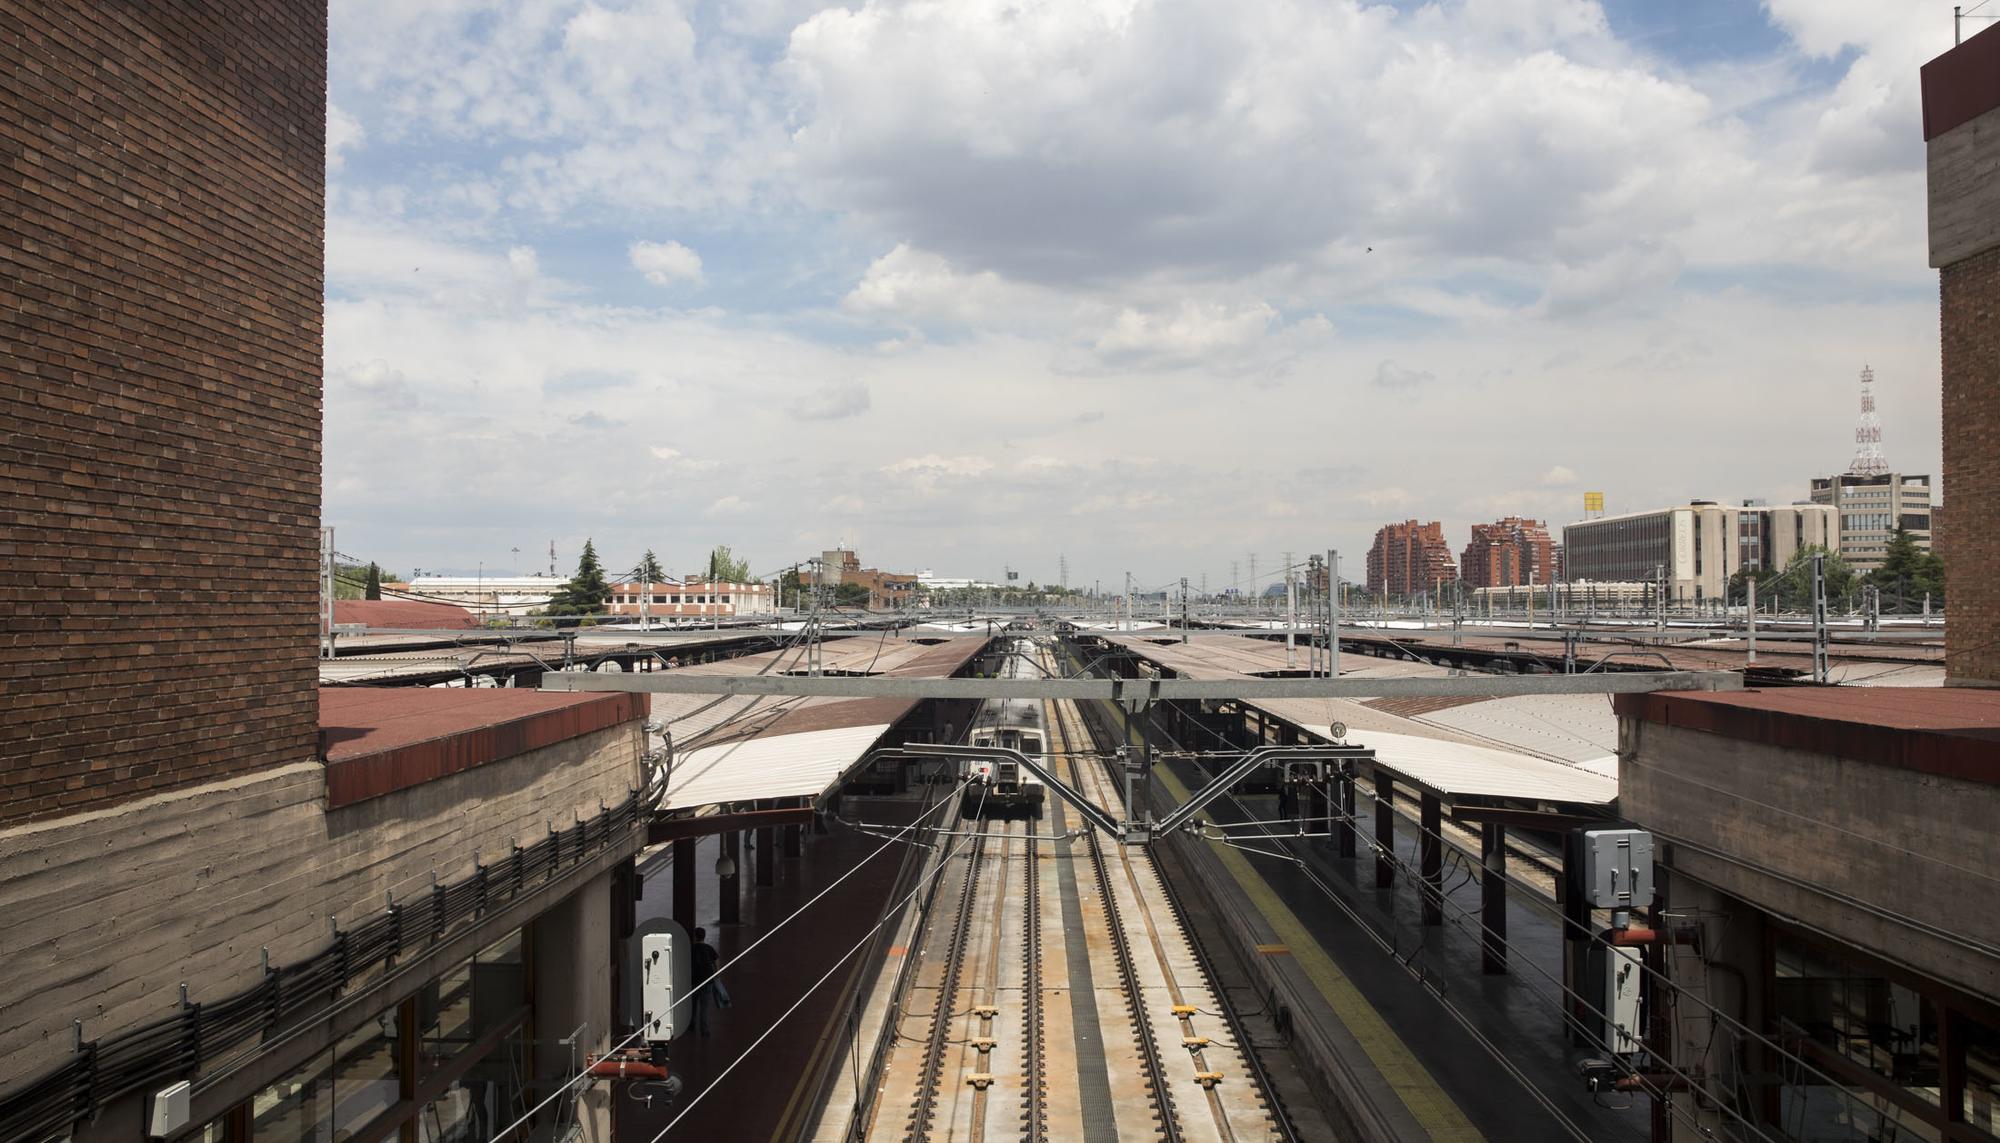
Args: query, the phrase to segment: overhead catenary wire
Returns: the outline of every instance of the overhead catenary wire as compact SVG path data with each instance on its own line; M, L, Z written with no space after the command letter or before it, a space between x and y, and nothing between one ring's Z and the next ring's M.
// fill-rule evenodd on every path
M1676 1001L1686 1000L1704 1009L1717 1024L1728 1026L1746 1038L1778 1054L1820 1078L1859 1106L1869 1106L1859 1097L1847 1092L1832 1076L1779 1041L1749 1027L1703 997L1688 993L1679 983L1643 961L1638 966L1642 974L1669 990ZM1357 819L1334 813L1327 819L1348 824L1371 853L1385 858L1406 877L1416 881L1419 892L1430 894L1429 887L1401 855L1387 850L1366 833ZM1527 903L1546 911L1591 940L1600 939L1598 932L1563 914L1550 903L1541 900L1539 888L1503 873L1506 883L1528 891ZM1513 952L1538 973L1548 978L1547 971L1503 938L1494 938L1497 943ZM1559 982L1555 982L1571 997L1602 1016L1587 1000ZM1259 853L1304 865L1296 853L1275 854L1257 849ZM1416 823L1419 834L1436 837L1443 846L1452 843L1439 832L1428 830ZM1382 805L1382 798L1356 783L1356 790L1369 800ZM1441 895L1441 905L1469 915L1468 911ZM1265 828L1261 835L1284 842L1288 835L1276 834ZM1485 939L1483 922L1480 939ZM1232 795L1229 800L1242 804ZM1237 844L1223 837L1226 844Z
M862 859L764 932L725 962L719 963L709 975L690 987L690 995L718 979L720 975L793 921L893 844L896 839L891 839ZM578 1072L521 1116L491 1137L491 1143L499 1143L556 1099L589 1076L588 1068ZM909 825L900 828L903 833L920 829L923 818L936 811L937 807L951 804L949 796L922 811ZM621 1050L640 1038L644 1031L643 1026L608 1049L607 1054ZM962 791L969 781L961 784L954 794Z
M707 1087L681 1107L676 1115L649 1142L658 1143L708 1095L716 1090L731 1072L753 1053L794 1012L851 957L872 941L878 931L885 926L898 908L905 904L950 866L951 859L972 842L973 838L969 837L954 846L937 862L935 867L921 876L909 892L895 901L895 907L888 910L844 953L815 981L806 987L789 1007L772 1021L733 1061L719 1072ZM952 800L944 798L938 805L950 805ZM985 795L982 789L981 798L982 809Z
M1686 993L1678 984L1649 966L1641 963L1640 967L1644 973L1655 978L1670 990L1675 999L1685 998L1704 1008L1719 1021L1726 1022L1746 1036L1794 1061L1802 1068L1811 1070L1829 1084L1835 1082L1808 1061L1792 1052L1780 1043L1752 1030L1703 998ZM1278 852L1246 846L1226 837L1216 839L1237 848L1294 864L1326 895L1358 924L1362 923L1358 915L1312 872L1301 857L1288 849ZM1406 860L1391 850L1386 850L1373 838L1368 836L1356 819L1345 815L1333 814L1327 820L1344 822L1353 828L1358 838L1364 841L1370 851L1385 858L1407 878L1415 879L1419 892L1429 895L1431 891L1419 872L1411 868ZM1266 824L1258 821L1260 839L1272 841L1282 846L1291 838L1287 835L1275 832ZM1539 888L1520 881L1510 875L1502 874L1508 883L1530 891L1530 899L1536 906L1543 906ZM1547 978L1549 973L1537 963L1503 939L1494 938L1496 942L1514 952L1517 958L1525 961L1537 972ZM1562 991L1593 1012L1603 1016L1589 1001L1558 981L1553 981ZM1435 837L1442 846L1452 844L1441 832L1425 829L1418 823L1419 834ZM1368 799L1378 804L1385 804L1380 796L1355 782L1355 789ZM1595 939L1598 935L1570 918L1562 916L1558 911L1556 915L1562 920L1580 929L1585 935ZM1440 892L1438 896L1440 905L1464 913L1463 908ZM1245 812L1250 811L1235 794L1229 794L1226 798ZM1226 742L1221 735L1210 728L1203 726L1203 730ZM1392 948L1388 948L1392 956L1409 967ZM1373 937L1380 939L1371 926L1364 926ZM1453 922L1460 928L1464 928L1463 919ZM1487 936L1482 922L1481 929L1482 940ZM1387 802L1388 806L1394 811L1394 802ZM1671 1064L1659 1061L1673 1071ZM1609 1047L1599 1042L1609 1052ZM1724 1107L1733 1114L1735 1110ZM1689 1078L1676 1071L1684 1079Z

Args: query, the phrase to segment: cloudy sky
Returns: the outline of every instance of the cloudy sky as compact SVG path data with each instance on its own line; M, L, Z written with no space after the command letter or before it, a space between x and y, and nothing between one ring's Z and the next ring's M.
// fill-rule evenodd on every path
M844 540L881 567L1053 581L1065 553L1072 583L1246 577L1252 552L1267 574L1282 552L1339 548L1349 570L1387 519L1442 519L1456 548L1473 522L1511 513L1570 521L1591 488L1619 512L1695 497L1792 499L1849 461L1858 369L1873 364L1889 461L1904 472L1938 470L1936 275L1926 265L1918 65L1951 46L1950 3L1931 0L1448 0L1442 3L885 0L832 8L810 0L333 0L329 160L326 513L345 551L399 570L545 567L551 538L565 571L588 536L617 570L650 546L676 571L727 542L765 573Z

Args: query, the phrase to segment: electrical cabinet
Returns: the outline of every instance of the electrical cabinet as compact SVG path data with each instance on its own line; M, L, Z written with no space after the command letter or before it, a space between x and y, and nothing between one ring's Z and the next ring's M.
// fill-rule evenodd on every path
M684 1013L675 1011L675 1003L681 992L675 969L677 961L684 963L688 960L687 951L676 947L686 940L675 933L646 933L641 939L641 985L643 1036L648 1042L667 1042L675 1037L678 1020Z
M1653 837L1649 832L1635 829L1584 830L1584 868L1583 887L1591 905L1597 908L1617 910L1643 909L1651 906L1653 898Z

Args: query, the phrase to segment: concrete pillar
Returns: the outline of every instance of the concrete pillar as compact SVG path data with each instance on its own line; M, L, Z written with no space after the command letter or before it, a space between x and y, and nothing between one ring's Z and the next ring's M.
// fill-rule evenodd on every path
M672 919L690 934L698 924L696 912L697 890L696 868L697 858L697 841L691 837L673 841L671 868L673 880L671 907Z
M740 882L743 859L741 840L741 831L729 831L721 835L722 852L735 866L734 872L727 876L718 876L719 924L740 924Z
M1386 772L1377 771L1375 778L1375 835L1378 848L1376 857L1375 884L1378 889L1393 888L1395 871L1393 780Z
M756 884L761 887L769 887L774 885L777 859L776 844L776 829L770 826L761 826L756 831Z
M1436 796L1427 792L1420 795L1420 868L1423 886L1422 897L1422 923L1427 926L1440 926L1443 920L1442 897L1442 869L1441 804Z
M784 827L784 853L787 858L798 858L802 856L802 827L798 824L789 824Z
M1507 971L1505 942L1507 930L1505 869L1506 863L1504 825L1488 821L1482 825L1481 838L1482 871L1481 876L1482 904L1482 970L1488 974L1503 974Z
M1355 821L1356 795L1355 786L1356 778L1352 763L1342 763L1338 784L1340 821L1336 828L1339 857L1350 858L1356 856L1356 826Z
M578 1034L573 1055L578 1066L585 1054L607 1050L614 1018L612 966L614 947L611 934L613 872L607 870L533 922L535 1026L539 1043L534 1054L536 1076L547 1086L571 1077L571 1048L554 1042ZM576 1117L584 1143L611 1143L610 1084L597 1084L577 1098Z

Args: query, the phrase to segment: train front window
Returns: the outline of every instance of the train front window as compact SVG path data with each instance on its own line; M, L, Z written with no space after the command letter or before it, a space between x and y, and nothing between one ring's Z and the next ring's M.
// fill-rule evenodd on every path
M1041 753L1042 747L1040 737L1033 735L1022 735L1020 749L1022 753L1032 755Z

